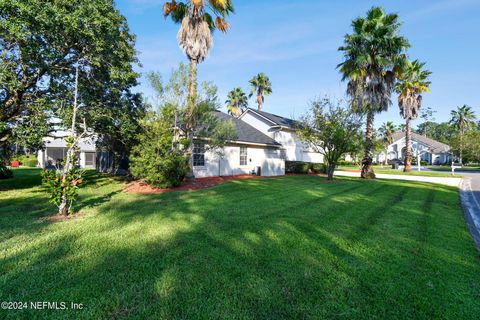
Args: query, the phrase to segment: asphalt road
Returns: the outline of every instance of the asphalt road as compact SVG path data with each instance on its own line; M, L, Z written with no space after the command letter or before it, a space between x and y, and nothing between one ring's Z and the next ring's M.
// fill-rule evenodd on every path
M480 173L462 172L459 169L458 173L461 173L465 178L462 186L461 193L461 198L466 220L471 233L480 251Z

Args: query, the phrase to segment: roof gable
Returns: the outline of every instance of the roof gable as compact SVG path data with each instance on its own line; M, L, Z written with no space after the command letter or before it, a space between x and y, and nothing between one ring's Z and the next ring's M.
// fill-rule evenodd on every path
M264 122L271 126L280 126L289 129L293 130L297 129L301 126L301 122L288 118L280 116L266 112L252 109L251 108L247 108L247 110L240 116L240 120L246 113L250 112L254 114L260 116L258 117L265 121Z

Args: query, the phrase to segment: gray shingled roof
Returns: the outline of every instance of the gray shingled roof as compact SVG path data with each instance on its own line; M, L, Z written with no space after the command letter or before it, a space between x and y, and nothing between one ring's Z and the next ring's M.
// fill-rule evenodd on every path
M274 123L274 125L282 126L293 130L298 128L301 127L301 122L288 118L272 114L267 112L256 110L249 108L247 109L249 110L259 114Z
M447 145L443 143L429 138L416 133L412 132L412 139L421 143L428 146L431 150L431 151L435 153L446 152L450 151L450 146ZM400 131L396 131L392 136L394 141L400 140L400 139L405 137L405 132Z
M278 142L259 131L245 122L241 120L219 111L217 111L216 116L222 121L226 121L231 120L234 124L236 126L238 135L237 140L239 142L246 142L262 144L269 145L277 147L282 146Z

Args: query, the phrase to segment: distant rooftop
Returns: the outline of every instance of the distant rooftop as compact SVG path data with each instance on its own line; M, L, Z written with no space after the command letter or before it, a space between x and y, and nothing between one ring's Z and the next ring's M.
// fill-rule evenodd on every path
M446 152L450 151L450 146L441 142L437 141L416 133L412 132L411 137L412 135L412 140L414 140L426 145L434 152L437 153L442 152ZM400 139L405 137L405 132L399 131L398 131L394 133L392 137L393 137L394 141L400 140Z

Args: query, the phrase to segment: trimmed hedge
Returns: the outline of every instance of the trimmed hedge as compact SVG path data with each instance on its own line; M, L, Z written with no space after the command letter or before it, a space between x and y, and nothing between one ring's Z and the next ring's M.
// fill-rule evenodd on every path
M285 164L285 172L288 173L302 174L315 173L326 173L326 167L324 164L320 163L309 163L297 161L286 161Z
M30 160L26 160L24 163L24 165L28 167L32 167L32 168L37 166L37 160L35 159L28 159Z

